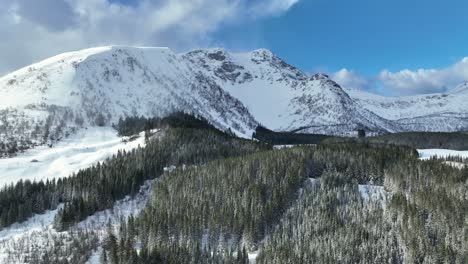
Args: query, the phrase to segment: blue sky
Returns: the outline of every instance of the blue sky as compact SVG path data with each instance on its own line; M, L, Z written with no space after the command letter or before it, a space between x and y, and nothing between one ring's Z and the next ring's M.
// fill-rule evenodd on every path
M461 0L442 1L430 0L391 0L196 0L43 0L39 1L21 0L0 0L0 34L4 37L0 45L0 75L36 61L63 52L108 44L162 46L168 46L178 52L201 47L223 47L235 51L242 51L258 48L267 48L290 63L309 73L321 71L328 73L343 86L389 95L401 95L443 92L468 79L468 21L466 17L468 2Z
M450 67L468 55L468 1L403 0L383 1L356 0L352 1L334 0L312 0L299 2L283 15L247 24L235 25L221 29L215 36L232 49L247 49L262 46L269 48L292 64L310 72L323 71L332 73L344 68L351 70L365 78L372 79L385 69L391 72L397 72L403 69L440 69ZM429 93L443 91L463 80L459 78L446 84L426 87ZM366 87L371 90L382 85L372 81L372 87ZM424 93L426 88L421 86L415 93ZM393 94L388 87L383 93Z
M218 32L216 36L235 49L243 43L248 48L259 46L266 46L289 61L305 70L325 69L331 71L336 71L342 68L350 68L367 75L375 75L384 68L394 71L404 68L435 68L447 66L467 55L468 41L468 1L402 0L383 1L357 0L350 1L336 0L309 0L298 3L282 16L224 28Z

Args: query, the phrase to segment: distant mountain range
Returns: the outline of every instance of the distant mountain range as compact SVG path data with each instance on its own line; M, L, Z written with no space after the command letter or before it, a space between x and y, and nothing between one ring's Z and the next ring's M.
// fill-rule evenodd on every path
M324 74L310 76L264 49L243 53L231 53L221 49L202 49L180 54L175 53L167 48L150 48L109 46L62 54L24 68L0 78L0 151L14 147L19 149L55 141L84 127L97 125L109 126L125 116L163 116L174 111L187 111L202 116L221 130L230 130L239 136L250 137L257 126L262 125L273 130L342 135L349 135L361 128L371 132L379 133L409 131L459 131L468 129L468 84L464 83L446 93L400 97L385 97L358 90L344 88Z

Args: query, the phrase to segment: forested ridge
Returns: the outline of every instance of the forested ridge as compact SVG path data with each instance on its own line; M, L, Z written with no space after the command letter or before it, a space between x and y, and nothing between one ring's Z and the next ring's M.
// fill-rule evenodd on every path
M367 143L372 144L393 145L406 146L418 149L437 149L468 150L468 132L402 132L400 133L392 133L380 135L360 138L342 137L330 137L324 138L319 142L327 144L354 143Z
M202 129L196 128L166 128L153 135L144 148L138 148L128 152L120 152L103 162L89 168L80 171L74 175L56 180L34 182L28 181L21 181L13 185L5 186L0 192L0 228L5 227L13 223L23 221L34 214L42 213L46 210L55 209L61 203L66 203L65 207L60 211L57 220L57 228L64 229L69 225L80 221L94 213L111 207L115 201L136 193L144 181L158 177L163 173L164 167L193 164L200 164L215 159L250 153L271 147L263 144L235 138L211 128Z
M317 134L310 134L290 132L276 132L268 129L262 126L258 126L252 136L254 138L260 141L275 145L286 145L309 144L318 144L328 138L332 138L332 136Z
M211 163L204 167L181 169L165 176L161 183L154 187L151 204L134 222L137 231L120 235L142 246L148 260L157 255L163 263L193 263L193 258L204 260L198 263L238 263L246 260L239 252L259 250L258 263L464 263L468 261L467 243L468 239L467 190L468 170L450 167L439 160L420 161L413 148L387 145L346 143L277 150L238 158L238 163L228 160ZM381 185L385 196L375 200L363 198L358 188L359 183ZM280 173L285 181L294 174L278 169L284 166L296 168L298 184L285 185L277 184L274 172ZM264 173L271 174L264 186L268 186L268 192L256 187L257 179ZM284 191L289 194L279 202L269 201L271 193ZM185 254L167 255L167 248L184 250ZM118 255L111 263L126 263L129 259ZM113 245L118 249L136 250L128 244ZM243 207L252 210L251 217L243 217ZM287 156L305 163L289 163ZM232 195L238 183L245 187ZM316 177L313 184L308 183L308 177ZM270 208L277 214L268 215ZM214 252L213 258L208 257L210 252ZM289 207L285 211L284 200ZM227 202L221 197L230 197ZM256 220L263 225L255 225ZM142 262L146 258L136 258Z
M425 149L438 148L460 150L468 150L468 133L464 132L405 132L403 133L399 133L389 134L373 137L368 138L367 140L372 143L391 144L404 145L409 146L420 149Z
M356 181L342 173L334 171L327 171L322 176L307 188L304 194L288 212L274 232L266 238L260 249L260 254L257 259L257 263L394 263L402 263L402 258L396 238L396 233L392 232L391 225L385 221L381 201L364 201L359 192Z
M174 125L148 125L148 120L124 121L120 124L139 122L147 132L147 146L126 153L122 152L100 164L64 179L39 183L23 182L4 188L0 193L2 226L37 213L64 203L55 220L55 228L64 230L95 212L112 207L115 201L135 193L145 180L158 178L152 188L149 201L141 213L122 220L117 230L109 226L104 243L94 244L94 234L79 234L89 241L79 251L88 252L101 247L100 259L101 263L248 263L251 252L258 252L257 263L468 263L468 167L454 168L441 159L419 160L415 148L380 142L326 140L315 146L298 146L289 148L273 149L271 145L237 138L214 129L202 121L192 120L185 126L185 116ZM59 249L39 255L37 263L82 263L78 258L63 261L67 253ZM371 189L373 193L363 193L363 189ZM452 156L450 160L464 162Z
M175 112L165 117L160 118L158 117L152 118L142 117L144 116L136 117L132 117L120 118L116 125L115 123L113 126L118 132L119 136L132 136L144 131L148 132L152 129L177 128L208 129L212 131L222 132L217 129L205 119L200 116L194 116L190 114L182 112Z

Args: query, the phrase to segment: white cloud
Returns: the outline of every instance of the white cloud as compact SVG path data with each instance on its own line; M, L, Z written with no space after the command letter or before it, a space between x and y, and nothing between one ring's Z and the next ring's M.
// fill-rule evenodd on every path
M267 14L271 14L273 15L284 12L291 8L294 5L300 1L298 0L262 0L252 6L251 10L254 14L258 14L262 15Z
M366 90L371 89L372 81L369 79L364 77L353 71L351 71L345 68L344 68L340 70L339 71L332 74L332 79L334 80L342 86L348 88L357 89L361 89Z
M375 92L379 92L392 95L406 95L423 94L444 92L455 87L464 81L468 80L468 57L467 57L448 67L440 69L424 69L412 70L406 69L396 72L391 72L387 70L383 70L375 77L368 78L346 69L340 70L332 75L337 82L344 87L357 89L372 90Z
M463 81L468 79L468 57L467 57L449 67L441 69L419 69L414 71L406 69L394 73L387 70L382 71L377 78L385 88L393 90L395 93L404 94L409 94L428 93L443 92L454 87Z
M90 47L91 46L116 44L129 45L167 46L177 50L209 45L211 41L211 34L227 23L246 21L283 13L293 6L298 0L142 0L135 0L130 6L110 0L43 0L39 1L23 0L0 0L0 59L0 75L39 60L62 52Z

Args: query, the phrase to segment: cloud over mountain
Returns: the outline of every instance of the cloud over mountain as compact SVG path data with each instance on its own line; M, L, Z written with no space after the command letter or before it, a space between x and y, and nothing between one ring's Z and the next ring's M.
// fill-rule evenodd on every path
M343 69L333 74L333 78L344 87L357 89L370 90L374 90L381 89L392 95L406 95L423 94L444 92L455 87L464 81L468 80L468 57L466 57L448 67L439 69L420 69L414 70L406 69L395 72L387 70L382 70L376 77L367 77L360 75L353 71L347 69Z
M145 0L118 1L114 0L47 0L39 1L17 0L5 0L0 2L0 34L3 40L0 44L0 56L2 60L0 67L0 75L43 58L62 52L94 46L113 44L163 46L170 46L177 49L186 49L210 44L210 34L226 24L280 14L292 7L299 0L196 0L192 1L176 0L159 0L155 1Z

